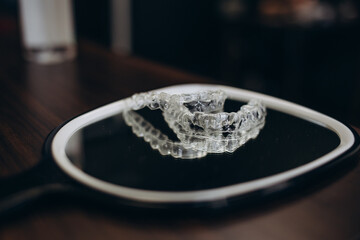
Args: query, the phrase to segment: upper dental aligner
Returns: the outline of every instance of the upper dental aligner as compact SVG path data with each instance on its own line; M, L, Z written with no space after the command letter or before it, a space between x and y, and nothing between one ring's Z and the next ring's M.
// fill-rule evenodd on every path
M218 110L223 107L226 97L225 93L219 89L214 91L206 91L200 92L196 94L168 94L163 92L159 93L153 92L148 92L136 94L129 98L125 99L128 108L134 110L138 110L143 108L148 107L153 110L160 109L163 111L167 111L174 107L178 108L178 111L190 111L185 105L193 102L204 103L208 103L206 106L202 105L202 111L209 110L214 111Z
M265 108L259 101L253 100L248 103L248 104L241 107L239 111L235 112L219 112L215 113L211 112L210 113L204 112L191 112L187 109L182 108L179 112L175 109L180 109L180 106L171 108L169 110L171 111L165 111L167 115L167 118L177 122L182 125L184 129L189 130L193 130L195 126L206 131L235 131L239 129L247 130L257 125L265 120L266 112Z
M244 144L250 139L256 138L260 131L264 125L264 122L262 122L252 128L248 130L239 130L227 132L225 131L216 131L212 132L196 131L188 131L184 129L180 124L174 121L168 121L164 113L165 119L168 123L169 127L171 128L182 143L190 145L195 149L211 153L232 152Z

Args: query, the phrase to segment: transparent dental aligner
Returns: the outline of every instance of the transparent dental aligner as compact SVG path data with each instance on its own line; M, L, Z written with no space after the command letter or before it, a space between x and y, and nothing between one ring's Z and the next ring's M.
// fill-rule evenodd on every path
M245 130L257 125L264 121L266 116L266 110L260 101L252 100L247 104L242 106L239 111L230 113L222 112L225 100L226 100L226 94L220 90L214 91L205 91L197 93L187 94L176 94L172 95L164 93L156 93L152 92L136 94L127 100L129 108L133 110L137 110L146 107L146 106L153 110L160 109L168 114L168 119L172 118L175 121L182 125L184 129L189 130L196 128L211 132L215 130L235 131L239 129Z
M221 134L210 136L190 135L184 134L180 129L179 131L180 126L175 127L174 125L169 126L176 134L180 141L181 142L175 142L171 140L159 130L154 127L140 115L133 111L127 111L123 113L126 124L132 127L132 131L136 136L144 138L145 141L150 143L150 145L153 149L157 149L162 155L171 155L176 158L183 158L187 159L200 158L206 156L206 153L214 153L233 152L238 148L246 143L250 139L256 138L263 125L258 126L247 132L238 132L225 136Z
M139 115L131 111L125 111L124 117L127 124L131 126L135 134L142 137L149 142L153 149L159 149L160 153L164 155L166 153L178 158L197 158L205 156L208 153L215 153L232 152L244 144L250 139L256 138L263 127L265 123L266 111L265 107L258 100L252 100L247 104L242 106L239 111L228 113L223 111L224 104L226 99L226 94L222 90L217 90L186 94L172 94L151 92L136 94L125 100L128 110L137 110L148 106L151 110L161 109L165 120L181 142L174 142L160 134L160 139L156 135L157 131L149 131L154 127Z
M217 113L209 112L196 112L192 113L188 110L182 111L181 113L175 112L166 111L167 117L173 121L177 122L183 126L183 128L190 131L195 129L202 130L206 132L221 131L236 131L239 129L244 130L248 130L255 126L259 125L260 123L265 121L266 114L266 110L264 106L259 101L253 100L247 104L242 106L239 111L230 113L226 112L215 112ZM177 108L174 106L175 110Z
M128 107L128 109L134 110L138 110L143 108L148 107L153 110L160 109L163 111L174 110L176 109L179 113L186 111L193 112L197 111L208 112L212 112L222 110L226 97L225 93L220 90L214 90L212 91L205 91L196 93L188 94L173 94L150 92L135 94L132 97L125 99L126 104Z
M207 155L207 152L199 150L193 149L189 144L185 144L181 142L175 142L171 140L159 130L153 126L140 115L133 111L126 111L122 114L127 125L131 126L133 132L136 136L144 138L145 141L149 143L152 149L157 150L163 155L170 155L176 158L188 159L201 158Z
M241 108L237 113L214 113L198 112L194 113L194 117L190 118L188 117L178 118L168 111L163 112L164 118L169 125L176 123L177 125L181 125L183 130L187 132L193 132L198 133L202 135L210 135L216 133L222 133L227 135L233 132L244 132L263 124L265 121L266 112L259 107L251 105L246 105Z
M195 149L211 153L234 152L238 148L246 143L249 139L255 139L264 125L264 121L248 130L224 131L216 131L209 133L208 132L190 131L185 130L181 125L174 121L167 121L169 126L174 132L181 142L190 146ZM164 113L165 121L167 116Z

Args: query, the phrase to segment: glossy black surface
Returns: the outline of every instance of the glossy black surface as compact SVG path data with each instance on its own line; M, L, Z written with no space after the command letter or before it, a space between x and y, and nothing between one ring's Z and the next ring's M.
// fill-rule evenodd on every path
M306 164L336 148L340 142L338 136L328 129L310 122L276 111L268 110L266 125L255 140L251 140L232 154L210 154L204 158L192 160L176 159L170 156L162 156L157 150L153 150L143 138L136 137L122 119L121 114L90 125L79 131L72 136L67 147L67 154L73 163L87 173L99 179L124 186L142 189L176 191L208 189L240 183L272 175ZM176 138L162 118L161 112L144 109L139 112L153 125L171 138ZM233 111L239 108L240 102L226 101L226 111Z

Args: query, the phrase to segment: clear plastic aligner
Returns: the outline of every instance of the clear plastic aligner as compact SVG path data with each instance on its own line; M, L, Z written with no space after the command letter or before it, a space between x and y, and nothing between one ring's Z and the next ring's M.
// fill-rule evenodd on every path
M177 94L157 93L151 92L136 94L125 100L128 107L128 111L124 111L124 117L126 122L137 136L144 137L145 141L149 142L153 149L158 149L161 154L165 155L169 154L177 158L197 158L205 156L208 153L214 153L233 152L249 140L256 138L265 124L266 108L260 101L252 100L247 104L242 106L238 112L222 112L226 98L226 94L220 90L214 91L206 91L189 94ZM147 107L153 110L158 109L163 110L163 115L165 120L178 137L181 142L173 142L157 130L139 115L130 110L138 110Z
M226 94L220 90L214 91L206 91L190 94L176 94L172 95L164 93L154 93L152 92L136 94L132 97L131 105L130 109L137 110L145 107L146 106L153 110L160 109L168 115L167 118L177 122L182 125L184 129L191 131L195 128L209 132L222 130L225 131L249 130L254 126L256 126L265 121L266 114L266 110L260 101L252 100L247 104L242 106L239 111L229 113L223 112L223 108L226 98Z
M226 96L224 92L220 90L214 91L207 91L190 94L175 94L171 95L166 93L162 93L148 92L136 94L129 98L125 99L126 104L129 109L134 110L138 110L143 108L148 107L153 110L160 109L163 111L174 110L181 112L185 111L192 112L198 111L207 112L212 112L217 111L223 109L224 101L225 103Z
M145 141L150 143L151 148L159 151L163 155L170 155L175 158L192 159L197 158L201 158L207 155L207 152L199 150L194 149L188 144L180 142L175 142L171 140L165 135L160 131L153 126L140 115L133 111L126 111L122 114L127 125L131 126L133 132L136 136L144 138Z
M259 101L253 100L246 105L243 105L239 111L230 113L224 112L213 112L202 111L192 112L188 110L183 111L182 114L176 115L170 112L165 111L169 120L175 121L182 125L184 129L190 131L196 129L202 130L206 132L220 131L227 131L248 130L255 126L259 125L260 123L265 121L266 114L266 110L264 106Z
M189 145L193 148L197 150L205 151L209 153L233 152L238 148L246 143L250 139L255 139L258 135L260 131L266 123L262 122L248 130L224 131L203 132L197 131L188 131L183 128L182 125L174 121L168 121L166 118L166 114L164 114L165 119L168 123L169 127L171 128L182 143Z

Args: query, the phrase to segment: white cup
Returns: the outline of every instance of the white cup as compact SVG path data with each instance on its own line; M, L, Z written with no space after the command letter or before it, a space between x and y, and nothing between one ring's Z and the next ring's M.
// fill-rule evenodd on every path
M20 17L22 28L22 35L24 50L24 56L26 60L43 64L59 63L67 60L72 59L76 56L76 44L74 36L74 30L72 6L71 0L19 0L20 10Z

